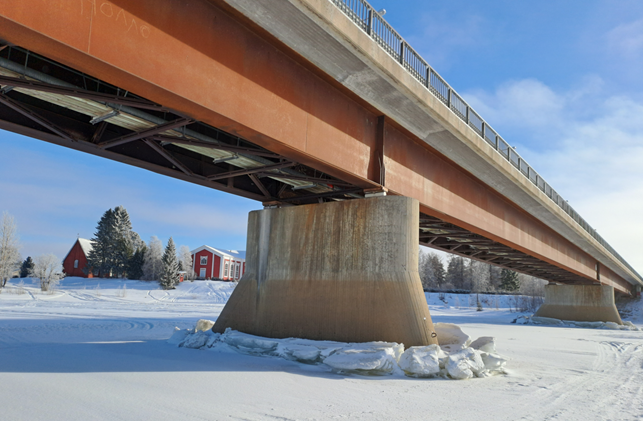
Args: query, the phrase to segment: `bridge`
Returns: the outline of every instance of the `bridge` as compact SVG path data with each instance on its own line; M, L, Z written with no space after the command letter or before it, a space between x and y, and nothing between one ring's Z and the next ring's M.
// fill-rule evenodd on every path
M539 314L564 318L620 321L614 305L613 293L632 294L640 291L643 279L481 116L364 0L67 0L0 2L0 128L263 202L265 209L249 214L248 271L214 327L220 331L228 327L265 336L296 336L353 341L390 340L410 345L435 343L436 339L417 273L418 243L552 281Z

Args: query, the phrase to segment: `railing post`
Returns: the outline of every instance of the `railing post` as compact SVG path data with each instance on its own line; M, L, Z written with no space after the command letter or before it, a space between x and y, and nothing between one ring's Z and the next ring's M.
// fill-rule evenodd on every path
M373 15L374 11L373 9L369 7L368 11L367 24L367 31L366 31L369 36L372 36L373 26Z
M497 134L495 137L495 148L498 152L499 150L499 137Z
M405 46L404 48L405 42L403 41L400 42L399 60L400 64L402 64L404 67L404 54Z
M452 89L450 88L448 88L447 101L447 105L450 110L451 107L451 101Z
M469 110L470 108L467 104L466 109L466 120L465 120L468 125L469 123Z
M486 128L486 124L483 120L481 126L481 132L483 140L486 140L485 135Z

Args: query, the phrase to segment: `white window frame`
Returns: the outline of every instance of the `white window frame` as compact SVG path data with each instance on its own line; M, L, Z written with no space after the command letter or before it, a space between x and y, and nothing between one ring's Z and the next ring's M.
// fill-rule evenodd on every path
M241 263L237 262L235 272L235 279L239 279L240 275L240 264Z
M206 268L201 268L200 271L199 277L201 278L205 278L206 276Z
M79 260L77 258L74 262L74 269L77 269L79 264Z
M207 265L207 262L208 256L200 256L200 265Z
M226 278L229 277L229 263L231 263L227 260L225 260L224 265L224 276L222 277Z

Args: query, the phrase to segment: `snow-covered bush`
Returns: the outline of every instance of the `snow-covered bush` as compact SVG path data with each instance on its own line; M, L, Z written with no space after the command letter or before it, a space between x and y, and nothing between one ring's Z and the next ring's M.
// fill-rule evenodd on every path
M62 271L62 265L58 258L53 254L46 254L35 257L35 264L30 277L39 279L41 291L45 292L49 291L53 291L59 282L65 275Z

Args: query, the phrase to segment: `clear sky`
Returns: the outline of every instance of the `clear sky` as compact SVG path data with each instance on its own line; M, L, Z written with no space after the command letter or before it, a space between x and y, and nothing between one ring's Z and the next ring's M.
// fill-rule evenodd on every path
M642 274L643 193L643 2L636 0L582 0L529 2L520 0L474 1L372 0L373 7L387 9L386 19L484 118L622 255ZM78 235L90 239L104 210L121 204L129 211L134 228L145 241L155 234L165 242L171 234L177 243L195 248L203 244L227 248L245 248L247 213L262 204L64 148L0 131L0 211L6 210L16 218L23 245L22 256L52 252L63 258Z

